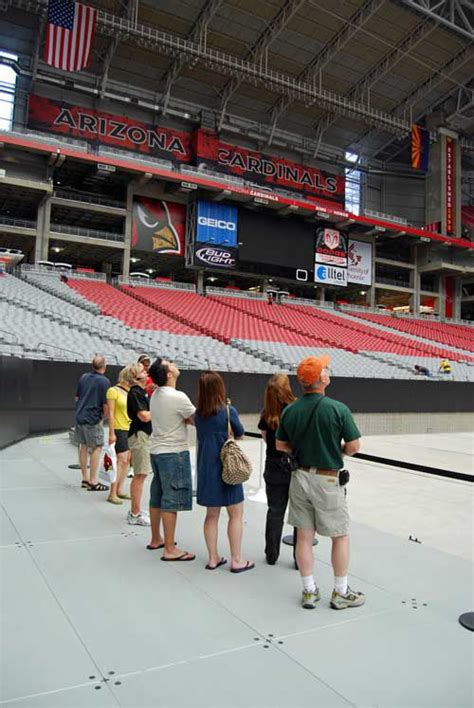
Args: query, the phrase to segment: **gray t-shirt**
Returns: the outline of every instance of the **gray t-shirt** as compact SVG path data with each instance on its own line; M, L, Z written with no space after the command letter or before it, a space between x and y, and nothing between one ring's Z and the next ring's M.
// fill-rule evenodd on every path
M181 452L189 449L186 423L183 421L195 413L195 407L185 393L167 385L156 390L152 395L150 405L152 429L150 453L155 454Z

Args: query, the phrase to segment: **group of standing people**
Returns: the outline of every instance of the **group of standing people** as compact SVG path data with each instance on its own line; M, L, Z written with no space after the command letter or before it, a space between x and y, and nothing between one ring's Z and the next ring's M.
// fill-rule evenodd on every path
M218 527L221 510L225 505L228 516L227 532L230 550L230 572L239 573L254 569L255 563L241 557L244 491L242 484L229 485L222 480L221 450L230 432L237 440L245 434L236 408L227 404L224 381L216 371L201 373L196 407L185 393L176 388L180 372L174 361L158 358L152 363L146 354L120 371L118 383L113 387L105 376L106 365L103 357L94 357L93 371L82 376L77 389L76 436L79 443L83 488L93 491L109 491L108 501L118 505L128 498L131 504L127 517L128 523L151 527L150 551L162 550L161 561L182 562L195 560L195 554L176 545L177 512L192 510L192 478L187 426L195 425L198 445L197 464L197 503L205 507L204 537L208 553L207 569L213 571L229 562L219 551ZM343 455L354 455L359 449L360 434L347 406L324 395L330 380L328 357L308 357L299 364L297 375L304 394L295 400L287 374L272 376L266 387L263 411L258 425L267 447L264 477L268 503L265 533L265 557L270 566L278 561L285 512L289 501L289 523L295 527L295 562L302 579L302 607L313 610L320 598L313 572L313 542L315 533L332 538L332 562L335 580L330 605L335 609L361 606L365 600L363 593L351 591L347 581L349 550L347 496L348 473L343 468ZM109 443L114 444L117 456L117 476L110 488L98 481L97 474L104 437L102 417L109 417ZM149 513L141 509L143 485L150 472L153 476L150 488ZM123 488L131 461L134 474L128 495ZM91 452L89 472L87 465L87 449Z

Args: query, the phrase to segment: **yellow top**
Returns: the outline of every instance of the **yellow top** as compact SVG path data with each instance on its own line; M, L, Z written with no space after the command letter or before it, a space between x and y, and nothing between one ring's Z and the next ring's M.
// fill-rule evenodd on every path
M114 430L121 430L128 431L130 427L131 422L127 414L127 396L128 394L126 390L119 387L115 386L108 389L106 396L108 400L113 400L115 403L113 426Z

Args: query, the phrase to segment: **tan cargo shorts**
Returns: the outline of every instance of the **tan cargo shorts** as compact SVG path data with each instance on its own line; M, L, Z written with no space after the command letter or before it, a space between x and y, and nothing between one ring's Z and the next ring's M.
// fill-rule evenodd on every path
M128 440L129 447L131 454L131 462L133 469L134 475L147 475L151 473L150 442L150 436L143 431L137 431L137 433L129 437Z
M333 537L342 536L348 534L349 520L347 501L347 486L340 486L337 477L319 475L298 468L292 475L289 492L289 510L288 523L297 528L313 528L319 535Z

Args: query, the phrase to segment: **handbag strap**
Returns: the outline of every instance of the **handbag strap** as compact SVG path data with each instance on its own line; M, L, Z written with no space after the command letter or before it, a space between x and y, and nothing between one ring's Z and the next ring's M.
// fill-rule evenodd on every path
M228 439L232 439L233 437L233 433L230 421L230 407L227 403L226 410L227 408L227 433Z

